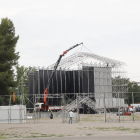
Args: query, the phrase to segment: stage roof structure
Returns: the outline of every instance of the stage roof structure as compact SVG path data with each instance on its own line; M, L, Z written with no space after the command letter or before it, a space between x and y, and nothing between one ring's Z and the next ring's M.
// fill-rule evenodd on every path
M94 54L95 53L83 52L77 52L69 56L62 59L57 69L69 69L75 65L75 64L81 66L85 65L89 65L90 62L90 66L95 66L97 65L103 67L111 67L118 68L116 67L126 66L126 63L112 59L98 55ZM55 64L53 64L47 67L49 69L54 69ZM84 62L87 61L89 62Z

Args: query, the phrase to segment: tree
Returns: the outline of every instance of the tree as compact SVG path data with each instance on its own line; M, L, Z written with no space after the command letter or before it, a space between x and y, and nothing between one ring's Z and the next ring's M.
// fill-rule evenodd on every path
M118 77L112 78L112 91L117 93L112 94L114 95L112 96L114 97L118 97L117 91L118 93L122 93L119 95L124 98L125 98L125 99L126 104L130 104L129 105L133 103L132 97L132 93L133 93L134 101L134 103L140 103L140 87L139 87L137 82L133 81L134 82L129 81L131 80L126 78L121 78L119 75Z
M13 75L14 73L13 66L17 64L19 62L17 62L19 58L19 53L17 52L15 52L16 45L19 38L19 36L15 36L15 28L13 23L10 19L6 18L4 18L1 20L0 29L0 95L9 94L12 92L11 87L16 87L17 83L18 82L14 81Z
M134 82L130 82L129 80L128 85L128 92L129 92L128 96L128 100L129 104L132 104L133 100L132 102L132 94L133 92L134 102L135 103L140 103L140 86L139 88L138 83L133 81Z
M27 95L28 93L28 76L29 72L32 68L31 67L19 66L19 64L18 64L15 66L16 70L16 79L15 79L17 82L17 86L18 88L13 88L15 89L13 91L17 94L18 93L18 89L19 87L19 89L20 95L23 87L24 91L24 94Z
M16 69L15 80L17 83L17 87L13 88L13 90L15 94L15 104L20 104L21 102L22 97L17 95L25 95L23 99L25 100L22 102L26 104L26 107L30 106L29 105L29 100L27 99L28 97L28 78L29 72L33 69L30 67L20 66L18 63L15 67Z

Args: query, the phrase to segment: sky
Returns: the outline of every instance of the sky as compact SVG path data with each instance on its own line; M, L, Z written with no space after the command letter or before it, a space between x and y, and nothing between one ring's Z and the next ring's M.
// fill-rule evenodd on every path
M19 52L20 57L19 61L19 65L40 67L46 67L56 62L60 54L67 49L76 44L83 42L85 47L89 49L93 53L102 56L121 61L128 65L123 68L126 70L131 81L135 81L140 82L140 0L1 0L0 7L0 18L8 18L13 21L15 28L16 35L19 35L19 40L16 46L16 52ZM72 50L67 56L73 54L76 50Z

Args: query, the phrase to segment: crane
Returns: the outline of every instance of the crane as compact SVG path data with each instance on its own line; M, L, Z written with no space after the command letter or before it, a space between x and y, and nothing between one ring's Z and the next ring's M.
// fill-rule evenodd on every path
M50 77L46 86L46 88L44 92L44 100L45 110L46 110L48 105L47 104L47 96L49 92L48 89L49 91L49 87L52 79L55 73L60 62L62 58L67 52L80 45L84 43L79 43L81 44L77 44L71 47L67 50L62 53L64 54L61 54L55 64L54 69Z

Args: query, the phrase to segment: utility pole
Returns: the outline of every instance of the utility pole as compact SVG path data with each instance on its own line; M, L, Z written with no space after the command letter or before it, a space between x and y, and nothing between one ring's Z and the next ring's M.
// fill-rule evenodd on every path
M20 84L21 88L20 103L22 105L23 105L24 95L24 81L22 76Z

